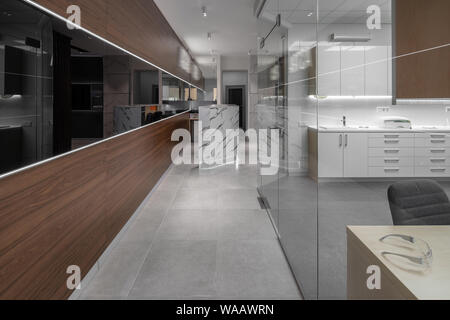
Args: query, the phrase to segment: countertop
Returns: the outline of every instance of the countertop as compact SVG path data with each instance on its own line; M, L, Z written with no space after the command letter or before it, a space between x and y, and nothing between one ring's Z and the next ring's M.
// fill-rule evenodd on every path
M309 129L321 132L328 133L355 133L359 132L364 133L377 133L384 132L407 133L425 133L429 132L438 133L450 133L450 127L438 126L434 127L430 126L418 126L411 129L393 129L377 127L358 127L354 126L346 127L342 127L320 126L318 131L317 127L310 126Z
M371 263L378 265L381 269L383 274L381 279L382 285L382 290L395 290L402 291L406 297L410 297L420 299L450 299L450 226L349 226L347 230L348 239L357 250L353 252L358 254L352 262L362 261L363 256L371 257ZM429 244L433 253L433 260L431 268L422 270L415 267L408 263L404 263L394 259L390 259L382 254L385 251L401 253L408 255L418 255L418 252L412 252L406 248L401 246L395 246L385 243L380 242L379 239L387 234L401 234L416 237L425 241ZM354 270L352 276L357 276L357 270L351 269L357 265L349 265L350 270ZM364 275L365 280L369 275L365 275L365 270L360 270ZM393 286L388 286L388 282ZM365 286L365 282L361 285ZM385 285L383 289L383 282Z

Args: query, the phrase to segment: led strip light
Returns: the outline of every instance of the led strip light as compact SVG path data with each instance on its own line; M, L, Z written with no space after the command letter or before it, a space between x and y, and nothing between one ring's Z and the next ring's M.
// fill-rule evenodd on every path
M206 91L185 80L171 73L164 69L133 53L102 37L92 32L87 29L72 22L66 18L52 11L33 1L29 0L22 0L22 1L31 5L39 9L40 10L45 12L52 16L61 20L72 26L77 30L81 30L94 37L122 51L127 54L132 56L139 60L152 66L190 85L204 92Z

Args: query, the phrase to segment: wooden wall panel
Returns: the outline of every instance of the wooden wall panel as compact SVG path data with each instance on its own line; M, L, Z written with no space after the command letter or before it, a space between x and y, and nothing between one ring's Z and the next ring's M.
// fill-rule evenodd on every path
M395 20L396 55L398 56L410 54L419 51L450 44L450 0L396 0ZM397 98L450 98L450 46L443 48L406 56L396 60L396 86Z
M69 297L71 293L66 287L67 274L66 270L69 265L80 265L84 277L170 165L171 161L170 154L174 143L169 140L174 129L189 127L189 114L183 114L178 116L51 161L0 180L0 299L64 299Z
M80 6L82 13L82 26L87 29L141 57L177 76L202 88L204 84L203 78L196 82L190 74L181 69L178 65L179 49L185 47L156 5L153 0L37 0L33 1L64 17L68 17L66 11L68 6L72 4Z

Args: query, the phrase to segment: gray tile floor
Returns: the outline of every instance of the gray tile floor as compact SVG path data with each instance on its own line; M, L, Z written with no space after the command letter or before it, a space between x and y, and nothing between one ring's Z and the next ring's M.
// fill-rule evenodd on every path
M266 212L261 209L257 200L257 185L256 168L247 166L237 169L232 166L201 172L194 166L185 166L172 167L145 205L100 269L86 287L82 288L80 299L297 299L301 298L292 274L284 257L273 228Z

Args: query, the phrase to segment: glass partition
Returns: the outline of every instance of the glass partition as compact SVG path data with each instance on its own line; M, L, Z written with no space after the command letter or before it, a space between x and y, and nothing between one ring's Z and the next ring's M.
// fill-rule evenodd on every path
M102 140L177 114L190 108L190 100L201 100L204 94L198 89L115 47L80 29L69 28L65 22L42 12L20 0L3 0L0 5L0 146L2 155L0 161L0 176L34 163L84 147Z
M259 178L259 192L265 203L283 248L303 295L307 299L317 299L318 295L317 218L317 181L309 172L309 168L314 169L316 160L309 152L317 147L317 143L311 135L310 128L317 128L317 101L308 98L316 94L315 75L316 69L315 58L317 5L315 1L301 1L294 4L290 1L269 0L265 7L266 17L281 15L281 25L267 37L270 23L275 24L275 18L267 21L267 27L261 30L260 35L265 38L264 45L258 44L258 103L256 107L259 128L279 131L279 169L276 175L266 176L262 174ZM260 137L260 144L272 144L269 137L266 142L264 137Z

